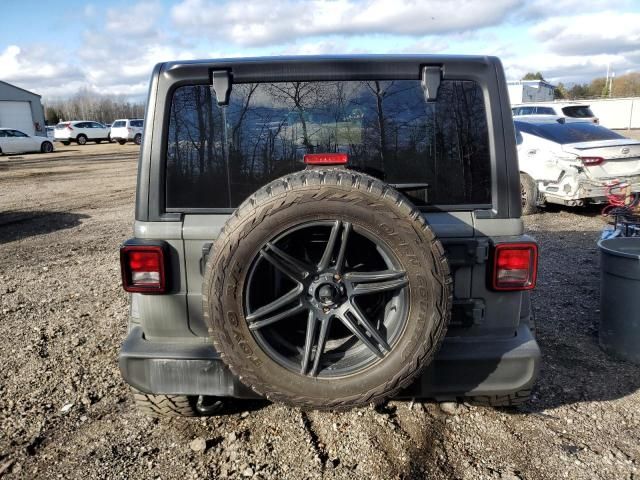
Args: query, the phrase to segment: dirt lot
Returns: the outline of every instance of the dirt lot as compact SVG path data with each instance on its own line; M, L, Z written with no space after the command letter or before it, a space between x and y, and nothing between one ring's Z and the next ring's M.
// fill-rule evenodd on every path
M535 295L539 339L545 362L532 403L516 411L498 410L461 405L447 413L435 403L391 402L383 407L361 409L345 413L306 413L266 403L238 403L228 416L205 419L152 420L137 414L118 372L117 361L119 343L126 333L127 296L119 288L118 245L132 232L136 146L92 145L66 148L53 156L31 155L0 159L0 478L159 478L388 479L398 478L525 479L640 479L640 372L638 367L609 359L597 347L599 279L596 241L603 223L595 210L554 210L527 218L527 228L541 243L540 286ZM198 436L206 441L206 451L194 452L189 445Z

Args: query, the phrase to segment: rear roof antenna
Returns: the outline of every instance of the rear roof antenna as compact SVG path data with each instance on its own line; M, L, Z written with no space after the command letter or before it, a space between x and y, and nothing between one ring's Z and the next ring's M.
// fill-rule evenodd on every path
M231 73L227 70L223 70L219 71L212 71L212 89L215 93L217 104L221 106L228 105L231 89Z

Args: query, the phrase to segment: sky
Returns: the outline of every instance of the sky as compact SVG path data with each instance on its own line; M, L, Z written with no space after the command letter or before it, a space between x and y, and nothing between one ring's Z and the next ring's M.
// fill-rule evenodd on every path
M509 80L519 80L527 71L541 71L548 81L569 84L607 75L607 64L616 75L640 70L640 0L620 0L616 2L595 0L395 0L139 0L79 1L0 0L0 79L53 99L66 97L84 88L103 93L143 99L153 65L161 61L248 56L376 53L434 53L495 55L501 58Z

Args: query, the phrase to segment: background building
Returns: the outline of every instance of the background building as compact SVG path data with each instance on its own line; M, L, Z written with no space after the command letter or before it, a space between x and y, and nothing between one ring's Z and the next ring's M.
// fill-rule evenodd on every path
M554 92L555 86L543 80L522 80L518 81L507 81L510 100L512 105L530 102L537 102L552 101L554 98Z
M0 127L7 128L14 128L30 135L37 135L46 136L44 110L41 101L41 96L2 81L0 81Z

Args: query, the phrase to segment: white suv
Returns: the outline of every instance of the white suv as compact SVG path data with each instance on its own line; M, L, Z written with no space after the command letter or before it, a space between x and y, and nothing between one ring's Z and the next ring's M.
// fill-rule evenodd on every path
M530 103L512 106L512 111L514 119L519 119L516 117L543 116L563 117L568 121L589 121L598 124L599 120L594 114L588 104L570 103L554 102L556 103ZM542 119L545 117L538 117Z
M119 119L114 121L111 127L111 139L123 145L128 141L134 141L136 145L140 145L142 140L143 125L144 123L142 119Z
M107 127L100 123L92 121L72 121L68 122L62 122L56 125L54 133L54 139L61 142L65 145L69 145L72 141L76 142L80 145L84 145L89 141L94 141L98 143L109 140L109 131Z

